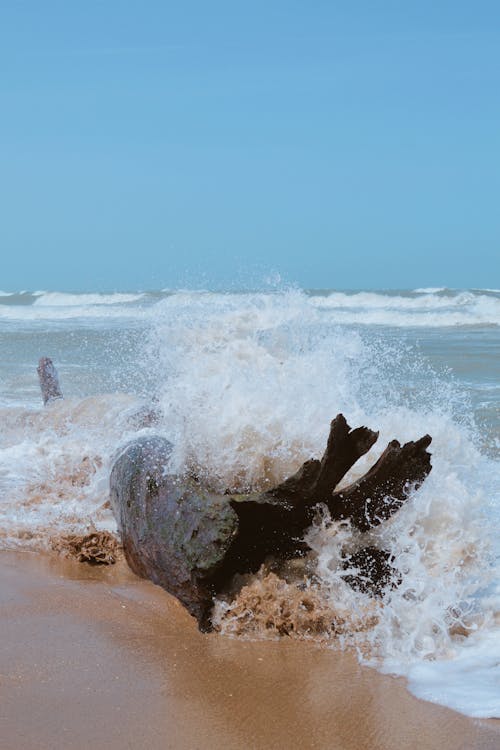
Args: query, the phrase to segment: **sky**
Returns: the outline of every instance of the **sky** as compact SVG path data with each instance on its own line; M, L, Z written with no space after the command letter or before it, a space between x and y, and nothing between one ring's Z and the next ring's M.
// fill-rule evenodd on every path
M270 279L316 288L500 287L500 5L496 0L395 2L366 0L220 2L97 0L0 0L0 289L106 290L201 286L212 288L256 287Z

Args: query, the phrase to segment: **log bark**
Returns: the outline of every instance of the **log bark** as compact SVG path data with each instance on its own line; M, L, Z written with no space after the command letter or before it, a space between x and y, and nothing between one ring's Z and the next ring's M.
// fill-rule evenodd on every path
M51 359L47 357L40 358L37 370L44 405L46 405L52 401L62 399L63 395L59 383L59 379L57 371Z
M325 503L333 519L348 519L362 532L385 521L400 508L413 489L418 488L431 470L430 455L426 450L432 439L428 436L402 446L393 440L372 468L359 480L338 491L336 487L355 462L373 446L379 435L366 427L351 429L341 413L332 422L325 452L321 460L313 459L305 462L298 472L270 491L248 495L219 495L209 492L193 479L169 474L170 444L162 438L139 438L124 449L114 463L111 475L111 503L121 532L125 554L130 565L138 574L150 578L178 597L197 619L202 629L210 629L209 616L213 597L228 587L235 574L256 572L269 556L280 560L303 555L309 551L303 535L313 519L318 503ZM358 581L358 588L378 594L393 576L392 564L386 552L369 547L359 553L360 576L347 576L348 582Z
M135 573L151 580L176 596L197 619L202 629L209 629L208 617L215 591L212 581L230 546L237 529L237 518L226 497L209 492L189 477L179 477L167 471L173 446L163 437L140 437L125 447L114 461L110 479L110 500L118 525L127 562Z

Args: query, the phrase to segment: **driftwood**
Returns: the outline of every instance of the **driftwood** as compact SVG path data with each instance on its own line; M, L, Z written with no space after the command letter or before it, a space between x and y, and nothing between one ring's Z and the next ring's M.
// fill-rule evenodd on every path
M217 495L208 491L191 478L168 474L168 463L172 446L162 438L140 438L125 447L114 463L111 474L111 503L121 532L125 555L130 565L138 574L151 579L178 597L197 619L202 629L210 629L210 612L214 596L228 588L235 574L256 572L267 557L282 560L303 555L309 551L303 533L310 526L319 503L325 504L334 520L349 519L353 526L363 532L385 521L400 508L412 490L417 489L431 470L430 455L426 450L432 439L428 436L402 446L393 440L372 468L359 480L337 491L336 487L355 462L373 446L379 435L365 426L352 430L341 413L332 422L325 453L321 460L306 461L297 473L270 491L246 495ZM388 552L367 547L350 560L350 567L359 568L359 575L348 575L347 579L354 587L377 594L394 578Z
M260 561L263 555L277 552L282 555L293 556L303 549L302 534L311 523L318 502L326 505L333 520L349 519L353 525L361 531L366 531L386 520L401 507L411 489L418 488L431 469L430 455L426 450L432 439L428 434L416 442L410 442L402 446L395 440L391 442L374 466L361 479L336 492L336 487L349 470L376 442L378 434L364 427L351 430L343 415L339 414L332 422L326 450L321 460L306 461L297 473L267 493L232 499L231 504L239 519L239 537L233 546L237 549L236 556L245 560L244 565L250 565L253 557Z
M60 388L58 374L56 369L51 359L47 357L40 358L37 370L44 406L55 400L58 400L63 398L62 392Z

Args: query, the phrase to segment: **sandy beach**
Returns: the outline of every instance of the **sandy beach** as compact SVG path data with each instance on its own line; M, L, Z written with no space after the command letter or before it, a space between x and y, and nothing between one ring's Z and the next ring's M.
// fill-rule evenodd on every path
M167 748L186 749L313 748L335 750L447 749L490 750L500 747L500 721L473 720L415 698L407 692L402 681L359 666L355 657L312 644L296 642L251 642L200 634L193 621L175 599L153 584L136 578L123 563L112 567L92 567L35 553L1 552L0 573L1 637L0 650L1 724L0 737L2 750L43 750L97 748Z

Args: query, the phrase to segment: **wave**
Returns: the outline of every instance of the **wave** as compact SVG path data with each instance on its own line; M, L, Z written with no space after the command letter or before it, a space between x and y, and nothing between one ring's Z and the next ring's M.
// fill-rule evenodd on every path
M434 294L443 292L447 291L447 287L425 287L423 288L417 288L413 290L415 293L422 294Z
M144 311L139 308L128 308L107 305L55 307L39 307L25 305L16 307L0 307L0 320L13 321L28 324L36 324L41 322L74 321L78 320L82 321L99 319L104 320L121 320L125 321L144 318Z
M318 311L332 323L351 325L395 327L421 327L500 326L500 295L492 290L475 291L471 290L454 291L437 288L429 288L411 292L356 292L324 291L296 292L302 296L306 305ZM100 294L88 293L74 294L59 292L13 293L0 298L0 319L30 321L112 318L122 319L153 317L157 312L157 306L167 302L174 309L188 302L204 304L208 300L217 305L222 300L263 300L284 293L280 292L251 292L231 293L187 290L163 291L149 292Z
M58 292L43 292L38 294L37 298L32 305L37 306L75 306L114 305L135 302L143 298L143 293L114 293L110 294L98 293L97 294L85 293L74 294Z
M468 291L464 291L452 295L420 294L418 296L364 292L350 294L337 292L311 298L312 304L321 309L327 310L332 318L340 323L351 323L365 325L377 325L401 327L439 327L500 325L500 297L478 294Z
M490 671L484 691L466 706L470 683L480 684L483 669L494 669L500 646L487 663L481 655L485 640L500 643L497 614L500 610L500 591L483 593L490 579L499 578L498 545L500 465L481 454L475 444L480 441L467 417L467 401L449 378L442 379L408 351L338 327L331 315L323 315L321 305L332 296L311 298L297 291L274 295L174 295L156 306L146 360L157 374L159 400L164 411L166 436L176 445L174 459L179 469L189 464L219 491L273 485L291 473L308 457L321 455L330 418L342 410L351 424L366 424L380 430L378 445L357 463L350 480L366 470L391 438L412 440L428 431L432 436L432 473L421 489L389 523L371 534L370 542L390 550L403 577L401 587L386 593L375 625L367 596L351 590L344 582L339 540L356 548L356 533L323 520L311 531L309 541L317 556L316 573L324 603L336 612L371 612L369 625L338 636L338 642L358 648L371 664L408 677L413 691L477 716L500 716L500 702L493 686L497 674ZM236 606L224 615L224 632L245 632L249 608ZM457 661L452 683L435 688L439 670L467 647L472 660L465 664ZM386 303L388 295L363 295L363 305ZM334 301L349 304L355 295L335 293ZM259 618L250 618L250 634L255 637ZM470 296L458 295L460 304L470 304ZM463 697L455 705L453 689Z

